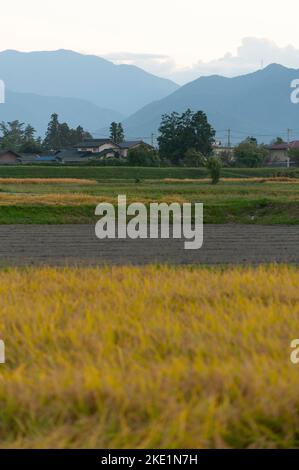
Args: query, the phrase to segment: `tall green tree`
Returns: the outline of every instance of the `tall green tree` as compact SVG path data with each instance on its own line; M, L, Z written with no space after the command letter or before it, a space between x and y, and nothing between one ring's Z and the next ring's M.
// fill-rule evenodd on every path
M58 114L54 113L51 116L47 129L45 138L43 144L46 149L57 149L61 146L60 125L58 118Z
M219 182L220 178L222 165L221 160L217 157L209 157L207 160L207 161L206 165L209 171L211 178L211 180L212 184L216 184Z
M19 150L23 153L33 153L37 154L41 152L42 150L41 139L39 138L35 138L36 131L33 126L32 127L29 123L25 128L23 138L23 142Z
M51 150L55 150L66 147L70 147L80 143L85 139L92 138L91 134L86 131L80 126L75 129L70 128L67 123L60 123L59 120L58 115L55 113L51 115L43 145L45 149Z
M193 148L189 148L191 149L188 149L184 156L183 162L185 166L190 167L196 167L205 166L206 162L206 160L204 156Z
M27 142L31 142L35 140L35 137L36 131L32 125L28 124L25 128L24 133L24 141Z
M279 137L275 137L277 138L273 139L271 143L272 145L283 144L284 142L283 138L278 136Z
M71 145L72 136L72 132L67 123L64 122L64 123L59 124L59 133L60 143L59 147L67 147Z
M26 153L40 153L42 149L41 142L41 138L35 138L36 131L30 124L26 125L25 130L24 127L25 124L17 120L9 122L5 123L5 122L0 123L1 143L1 148L13 150L17 152Z
M124 140L124 132L123 127L121 123L112 122L110 126L110 137L115 143L119 144L123 142Z
M0 122L0 131L2 135L1 142L1 148L5 149L9 149L15 151L19 151L20 148L24 141L24 124L17 120L16 120L5 123L6 122Z
M208 157L212 151L212 145L214 141L215 131L209 123L206 115L203 111L193 112L188 108L184 113L180 114L174 112L168 115L163 115L160 127L158 140L160 155L163 159L169 159L172 163L177 164L181 162L189 149L193 149Z
M84 130L82 126L77 126L77 128L71 130L72 134L71 138L73 145L75 145L87 139L91 139L92 137L92 135L88 132Z
M157 151L151 147L147 145L142 145L137 148L131 149L128 154L128 165L137 166L160 166L160 159Z

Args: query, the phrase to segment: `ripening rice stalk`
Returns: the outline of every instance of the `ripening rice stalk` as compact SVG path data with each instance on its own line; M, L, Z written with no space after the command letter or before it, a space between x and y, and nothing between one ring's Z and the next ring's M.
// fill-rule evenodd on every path
M272 266L259 268L207 269L160 267L139 268L127 267L101 268L50 268L12 269L0 271L0 335L5 340L7 364L0 366L0 434L2 447L56 447L143 448L298 447L299 411L299 368L290 362L290 341L299 336L299 272L297 268Z
M239 178L221 178L220 181L230 183L228 182L243 183L293 183L291 184L299 183L299 178L283 177L255 177ZM199 178L195 179L189 178L182 179L172 178L166 178L164 179L160 180L164 182L175 183L173 182L180 183L184 183L197 182L201 183L205 182L209 183L211 179L207 178Z
M15 194L10 194L0 193L0 206L15 205L37 205L62 206L67 205L74 206L84 204L91 204L95 205L101 202L108 202L115 203L117 202L117 198L108 197L104 196L94 196L81 193L61 193L39 194L29 194L25 193Z
M96 205L102 202L105 202L113 204L117 204L118 200L117 196L95 195L90 195L82 193L61 193L39 194L22 193L12 194L0 193L0 206L21 205L28 205L71 206L75 206L83 204ZM146 197L142 196L143 197L132 196L127 198L127 202L129 203L138 201L146 204L152 202L164 202L169 204L173 202L181 204L185 202L189 202L188 199L180 195L172 194L174 195L165 195L155 198L151 196Z
M65 178L0 178L0 184L77 184L92 185L97 184L97 180L87 179Z

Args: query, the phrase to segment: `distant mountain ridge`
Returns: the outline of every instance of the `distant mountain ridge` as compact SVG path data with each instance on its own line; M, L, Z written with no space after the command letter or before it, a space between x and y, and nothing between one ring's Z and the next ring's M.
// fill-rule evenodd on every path
M135 66L127 65L116 65L109 61L93 55L86 55L64 49L55 51L21 52L10 50L0 52L0 78L5 81L7 88L13 92L22 93L31 93L39 95L86 100L101 108L108 108L127 116L154 100L161 99L180 87L170 80L155 76Z
M85 100L48 96L44 96L28 93L17 93L6 89L5 103L0 104L0 121L9 121L18 120L26 124L29 123L36 129L38 136L44 136L51 114L54 112L58 113L60 122L66 122L72 127L76 127L81 124L85 130L94 131L98 125L104 127L113 121L120 121L125 117L116 111L106 109L102 109L95 105Z
M231 78L215 75L202 77L183 86L165 98L156 101L144 107L124 121L125 130L128 137L149 136L152 132L157 133L162 114L174 112L182 112L188 108L205 111L209 120L215 129L223 133L225 129L231 128L241 140L246 137L246 134L259 135L261 140L266 142L271 140L272 136L281 135L288 127L296 130L299 137L299 106L292 103L290 97L292 90L290 86L292 80L299 79L299 70L289 68L276 64L272 64L264 69L249 74Z
M217 133L217 138L223 140L226 129L231 128L234 141L240 140L250 134L258 136L260 141L268 142L277 135L286 136L286 129L291 128L298 133L291 138L299 138L299 105L294 105L290 100L292 80L299 79L299 70L289 68L276 64L272 64L265 68L249 74L231 78L214 75L201 77L181 87L171 81L154 76L134 66L114 64L97 56L85 55L65 50L26 53L8 50L0 53L0 78L5 81L7 89L5 104L0 104L0 120L18 120L31 123L43 136L51 114L57 112L61 121L66 121L73 127L80 124L97 137L107 135L111 121L123 121L127 139L145 138L149 141L152 133L156 134L163 114L175 111L182 112L189 108L204 111Z

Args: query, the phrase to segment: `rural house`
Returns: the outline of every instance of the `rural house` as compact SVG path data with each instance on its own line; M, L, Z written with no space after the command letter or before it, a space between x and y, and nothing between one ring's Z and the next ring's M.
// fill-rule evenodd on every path
M56 151L55 157L57 162L65 164L74 164L78 163L80 164L86 162L93 154L90 152L80 152L75 149L63 149L57 152Z
M213 145L213 155L221 159L222 160L227 160L233 162L235 157L234 156L234 147L228 146L223 146L220 144L222 143Z
M277 164L280 165L285 166L283 165L288 165L288 150L294 149L298 149L299 151L299 141L297 140L289 143L289 144L285 142L282 143L269 145L267 148L269 152L268 157L268 164L273 165Z
M21 163L22 158L21 155L20 155L13 151L9 150L4 150L0 151L0 164L12 164Z
M112 140L108 138L106 139L91 139L85 140L76 146L74 147L76 148L78 152L89 152L98 154L106 150L119 150L119 146L112 141Z
M98 158L104 157L109 158L127 158L129 150L137 148L142 145L147 145L145 146L152 147L148 144L147 144L141 140L133 141L125 141L117 145L113 140L109 139L88 139L79 144L75 147L78 152L89 152Z
M121 156L125 158L129 155L128 154L129 150L135 149L141 146L146 146L150 148L152 148L153 147L146 143L141 140L137 140L139 141L124 141L123 143L119 144L119 146L121 149Z

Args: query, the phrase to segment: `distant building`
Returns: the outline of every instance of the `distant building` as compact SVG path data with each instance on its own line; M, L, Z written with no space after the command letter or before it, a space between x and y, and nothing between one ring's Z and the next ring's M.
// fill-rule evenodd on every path
M20 155L15 152L11 150L3 150L1 151L0 152L0 164L16 164L21 163L21 155Z
M298 149L299 151L299 141L297 140L289 143L289 144L285 142L277 144L274 144L267 146L268 152L269 150L267 161L267 163L274 166L274 165L281 166L287 166L293 162L289 162L288 150L294 149Z
M85 163L93 154L90 152L79 152L78 150L74 149L63 149L61 150L56 152L55 157L57 162L65 164L73 164L80 163L78 164Z
M106 138L108 139L91 139L85 140L79 144L75 146L78 152L100 153L105 150L119 150L119 146L112 141L113 140Z
M123 143L119 144L119 146L121 150L121 156L125 158L128 156L128 152L141 146L146 146L150 148L152 148L153 147L141 140L137 140L139 141L124 141Z
M117 145L113 140L109 139L88 139L79 144L75 147L78 152L89 152L99 159L103 157L108 158L127 158L129 150L137 148L142 145L147 145L145 146L152 147L148 144L147 144L141 140L133 141L125 141Z
M0 151L0 164L46 164L50 163L55 164L80 164L91 160L103 158L127 158L129 150L137 148L142 145L148 146L149 148L153 148L141 140L135 141L126 141L120 144L117 144L110 139L106 139L89 139L84 141L73 148L68 148L57 150L51 150L40 155L23 153L19 154L9 149Z
M39 155L35 154L27 154L29 153L23 154L22 152L21 157L21 163L24 164L33 164L38 162Z
M233 158L234 154L234 149L235 148L226 146L218 145L214 145L213 148L213 154L218 157L221 157L223 154L224 153L231 155Z
M36 163L53 163L57 162L57 160L56 155L40 155L42 156L38 156L36 160Z

